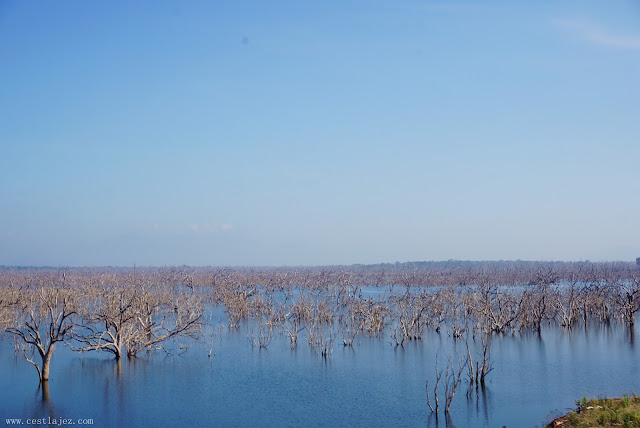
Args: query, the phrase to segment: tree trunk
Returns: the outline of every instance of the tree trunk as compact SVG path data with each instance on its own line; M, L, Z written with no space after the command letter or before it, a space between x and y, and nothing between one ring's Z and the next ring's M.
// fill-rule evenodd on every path
M119 333L117 333L115 341L114 339L113 347L113 351L112 351L114 355L116 360L120 360L122 354L123 340Z
M50 364L54 349L55 349L55 343L52 343L49 347L46 353L42 358L41 381L49 381Z

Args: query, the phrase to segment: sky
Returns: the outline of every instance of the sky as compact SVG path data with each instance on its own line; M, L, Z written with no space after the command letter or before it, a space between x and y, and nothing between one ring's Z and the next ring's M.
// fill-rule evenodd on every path
M640 4L636 1L434 1L430 0L218 1L38 1L0 0L0 264L64 266L201 265L221 266L379 263L426 260L635 260L640 254Z

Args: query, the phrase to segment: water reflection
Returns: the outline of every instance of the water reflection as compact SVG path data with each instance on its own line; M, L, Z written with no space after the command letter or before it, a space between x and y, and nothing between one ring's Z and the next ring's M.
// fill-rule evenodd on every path
M137 358L117 360L97 354L87 357L61 350L52 367L52 381L38 386L33 368L21 358L16 358L10 343L0 341L0 355L6 363L0 368L0 412L24 417L93 417L97 426L180 425L184 426L321 425L384 425L440 427L455 426L539 426L552 409L565 409L581 396L614 396L638 391L637 380L640 373L640 351L634 347L636 330L624 326L590 327L587 331L578 328L572 332L556 328L545 328L539 333L494 336L491 342L492 370L485 385L471 385L465 376L453 401L449 421L443 413L444 395L440 395L441 405L438 421L426 405L425 382L428 378L432 390L436 356L442 369L449 357L466 356L467 344L475 362L481 359L482 344L479 338L462 338L455 341L445 333L428 332L422 340L406 341L403 347L393 347L388 339L359 337L353 347L336 346L329 359L307 346L307 337L301 336L297 349L291 349L287 338L276 334L267 349L251 348L247 338L249 328L241 328L231 334L223 334L215 353L210 359L206 348L191 347L184 355L167 356L161 351Z
M452 417L448 414L439 417L437 414L433 413L428 416L427 421L427 428L439 428L441 427L446 428L456 428Z
M49 406L50 402L49 382L47 381L44 382L40 382L39 385L38 390L41 391L41 400L42 402L47 404Z
M39 382L32 395L32 399L25 402L26 417L33 419L32 425L39 426L48 426L48 422L51 421L57 420L58 416L55 405L51 399L50 388L50 381L45 381L43 382Z
M55 419L56 415L55 408L51 400L50 396L50 392L49 381L40 382L36 391L36 396L40 396L40 406L38 414L43 415L47 415L51 419Z

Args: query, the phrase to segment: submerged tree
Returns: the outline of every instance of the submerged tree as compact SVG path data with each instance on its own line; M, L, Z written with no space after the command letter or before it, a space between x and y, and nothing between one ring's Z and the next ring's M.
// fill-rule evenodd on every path
M444 380L445 408L444 412L445 416L449 417L451 404L452 404L454 397L463 377L463 373L469 362L465 357L459 358L456 353L456 364L454 364L454 359L449 355L446 370L438 369L438 357L436 354L435 373L435 385L433 389L434 399L435 406L431 404L429 389L429 383L427 379L426 384L427 404L433 415L434 413L437 420L440 406L439 395L439 387L441 380Z
M201 301L196 297L190 294L182 293L165 302L159 302L149 295L143 296L142 308L134 328L126 339L127 357L134 357L144 350L150 350L152 346L160 344L170 338L187 335L196 337L202 313ZM157 306L164 304L169 306L169 311L156 310Z
M165 288L153 289L127 285L125 286L106 286L100 292L91 294L88 298L87 310L83 312L83 325L74 332L73 337L81 346L72 348L78 351L103 351L112 353L117 360L126 352L127 356L134 357L141 352L176 336L194 334L199 327L202 310L200 299L192 293L177 293Z
M614 302L621 313L623 319L628 323L629 327L633 328L635 323L635 315L640 309L640 275L636 275L630 280L613 279L610 287Z
M19 297L19 292L14 286L4 287L0 286L0 329L4 330L8 327L10 327L12 322L15 317L15 312L18 305Z
M136 301L137 295L134 288L116 286L110 288L106 286L94 294L89 290L86 299L90 304L83 306L82 314L83 324L73 332L73 338L82 345L73 349L77 351L105 351L113 354L116 359L120 359L123 353L126 338L132 333L136 318Z
M72 316L76 313L74 309L74 294L69 288L56 288L52 286L40 287L36 290L25 290L26 295L21 303L21 309L11 326L7 327L6 331L21 339L26 346L23 350L25 359L36 368L40 381L48 381L49 377L51 360L57 343L67 339L73 327ZM37 349L41 361L40 365L34 361L33 356Z

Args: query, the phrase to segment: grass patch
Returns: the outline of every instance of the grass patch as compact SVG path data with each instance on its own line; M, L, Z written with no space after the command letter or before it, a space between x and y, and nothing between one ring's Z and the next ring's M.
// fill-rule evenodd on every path
M586 396L579 400L576 400L577 409L559 418L554 419L547 427L578 428L603 427L640 427L640 397L634 393L631 397L625 394L622 398L610 399L604 397L600 397L596 399L587 399Z

